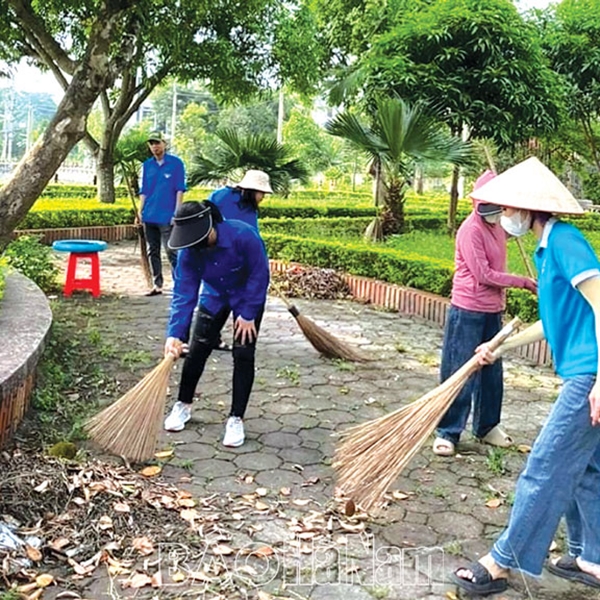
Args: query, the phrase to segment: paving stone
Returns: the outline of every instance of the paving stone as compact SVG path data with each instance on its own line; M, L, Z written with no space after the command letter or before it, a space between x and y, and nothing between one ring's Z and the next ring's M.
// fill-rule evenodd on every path
M320 451L302 447L295 447L281 450L279 454L283 460L293 463L303 465L317 464L321 463L323 459L323 455Z
M250 453L237 456L234 460L235 465L240 469L244 469L252 472L265 471L275 469L281 465L282 461L277 455L261 452L259 453Z
M455 539L457 530L460 531L462 536L470 538L475 538L483 533L483 526L475 517L454 512L441 512L430 515L428 520L427 525L436 531L437 537L439 543L446 543L448 540Z
M255 480L257 483L272 490L279 490L286 487L293 488L300 488L304 482L304 477L294 470L262 470L256 474Z
M236 471L235 465L231 462L223 460L213 459L206 460L200 461L195 465L194 471L200 476L207 478L214 478L226 475L233 475Z
M292 447L301 446L302 441L298 434L274 432L275 433L266 433L261 436L260 440L264 445L282 449Z
M296 414L281 415L277 420L283 425L287 425L292 426L298 429L311 429L317 426L319 422L317 418L311 416L299 414L296 410Z

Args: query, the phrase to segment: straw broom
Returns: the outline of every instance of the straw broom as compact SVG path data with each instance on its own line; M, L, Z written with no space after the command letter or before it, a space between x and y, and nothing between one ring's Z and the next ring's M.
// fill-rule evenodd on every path
M310 319L300 313L299 309L288 300L278 286L272 280L270 284L281 299L298 324L305 337L319 353L328 358L335 358L355 362L365 362L369 359L319 326Z
M116 455L120 455L134 462L143 462L154 457L159 432L163 416L169 377L174 360L173 355L168 355L147 375L121 398L93 417L86 423L85 428L91 439L104 449Z
M338 485L345 494L366 511L377 509L382 505L385 492L414 456L418 453L471 375L480 368L476 355L439 386L410 404L375 420L349 428L340 435L342 441L337 446L333 466L338 476ZM488 344L493 351L517 329L521 321L516 317L500 331Z

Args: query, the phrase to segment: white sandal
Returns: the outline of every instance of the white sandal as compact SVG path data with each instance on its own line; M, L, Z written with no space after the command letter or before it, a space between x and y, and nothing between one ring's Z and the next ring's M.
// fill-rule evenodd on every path
M511 447L514 443L513 439L504 431L497 425L491 430L482 438L479 440L483 443L491 445L497 447L506 448Z
M448 457L455 455L455 444L448 440L440 437L435 439L433 446L433 451L435 455Z

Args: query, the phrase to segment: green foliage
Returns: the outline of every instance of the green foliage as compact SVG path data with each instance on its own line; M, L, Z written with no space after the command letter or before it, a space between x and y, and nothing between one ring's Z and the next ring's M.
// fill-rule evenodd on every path
M7 266L7 263L5 258L0 257L0 300L2 300L4 293L6 283L5 274Z
M97 198L97 187L90 185L75 184L71 185L61 184L49 184L41 194L40 198ZM116 186L116 198L126 198L128 193L125 186Z
M308 181L308 171L302 162L295 158L291 158L289 148L279 143L272 136L260 135L241 136L235 129L224 129L215 132L221 143L219 147L211 157L200 155L196 156L189 173L188 181L191 186L227 179L234 181L239 181L247 169L259 169L268 173L271 180L271 185L274 191L285 194L289 192L292 181L304 182Z
M327 131L333 135L346 139L370 159L381 194L381 199L384 209L388 214L387 224L384 220L384 234L395 233L404 230L404 213L405 193L409 177L413 172L415 164L430 161L463 164L468 162L471 154L470 147L458 138L449 135L420 101L411 106L400 98L388 99L379 98L375 100L371 127L364 126L352 111L347 111L340 113L326 124Z
M464 123L468 125L473 137L489 137L504 146L556 128L559 121L562 89L560 80L547 66L534 28L524 21L513 4L505 0L434 0L430 2L417 2L391 23L387 29L374 37L372 48L359 58L359 66L365 71L364 80L368 95L374 98L381 94L397 94L412 101L424 100L443 110L444 117L455 133L460 134Z
M14 268L33 281L45 292L48 293L56 290L57 284L58 269L52 260L50 248L41 244L38 238L31 236L21 236L9 244L5 250L4 257L10 267Z
M71 209L30 212L19 225L19 229L46 229L74 227L101 226L127 224L133 223L134 215L132 208L126 208L117 207L113 208L100 208L88 210L79 210Z

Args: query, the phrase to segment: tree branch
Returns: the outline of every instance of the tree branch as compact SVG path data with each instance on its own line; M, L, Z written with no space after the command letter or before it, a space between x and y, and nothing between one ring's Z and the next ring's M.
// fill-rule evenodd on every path
M54 38L45 28L44 24L31 9L31 5L28 0L8 0L8 3L14 11L18 22L26 31L31 42L36 41L35 46L44 48L45 52L56 64L63 71L71 75L73 74L77 66L77 62L72 60Z

